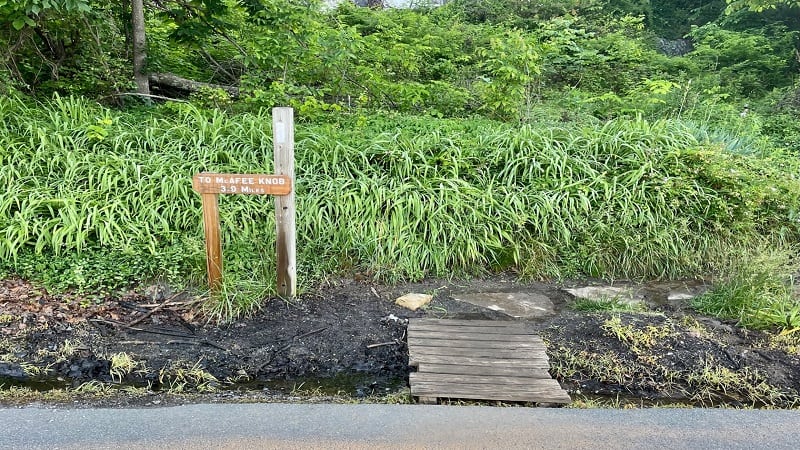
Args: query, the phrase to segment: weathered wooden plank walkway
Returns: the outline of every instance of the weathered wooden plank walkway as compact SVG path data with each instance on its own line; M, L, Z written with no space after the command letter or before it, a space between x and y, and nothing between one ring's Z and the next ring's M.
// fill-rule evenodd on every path
M410 374L411 394L424 402L431 402L438 398L450 398L548 403L570 403L570 397L549 374L549 362L543 341L534 332L527 330L521 322L431 319L409 319L408 333L409 363L418 369Z

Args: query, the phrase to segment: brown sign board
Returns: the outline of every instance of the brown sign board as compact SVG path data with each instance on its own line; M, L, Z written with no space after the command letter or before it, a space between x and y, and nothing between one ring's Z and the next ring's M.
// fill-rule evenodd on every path
M203 194L239 194L262 195L289 195L292 191L292 180L289 176L281 175L246 174L235 174L205 173L196 174L193 178L193 189L197 192Z

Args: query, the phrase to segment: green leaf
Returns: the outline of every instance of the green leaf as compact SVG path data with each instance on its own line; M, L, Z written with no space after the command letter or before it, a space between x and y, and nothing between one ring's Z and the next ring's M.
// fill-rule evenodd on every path
M26 17L18 17L12 22L12 26L15 30L19 31L20 30L25 26L26 22Z

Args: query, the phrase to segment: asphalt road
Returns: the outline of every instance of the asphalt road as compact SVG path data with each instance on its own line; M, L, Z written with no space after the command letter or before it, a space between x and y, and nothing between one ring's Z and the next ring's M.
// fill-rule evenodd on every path
M755 449L800 448L800 411L685 409L594 410L403 405L259 404L207 404L172 407L133 409L74 409L30 407L15 409L0 409L0 449L167 448L171 449L338 448L480 448L497 449L520 448L589 448L612 449L630 448Z

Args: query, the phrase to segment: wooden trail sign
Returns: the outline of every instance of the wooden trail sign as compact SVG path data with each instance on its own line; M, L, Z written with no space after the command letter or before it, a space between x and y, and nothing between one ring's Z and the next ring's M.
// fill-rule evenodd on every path
M277 289L280 296L290 298L296 296L296 246L294 185L294 143L293 114L292 108L273 108L274 175L256 174L231 174L202 172L193 176L193 189L201 194L206 245L208 279L209 287L212 291L218 291L222 281L222 255L218 206L218 194L275 195L277 272Z
M291 178L280 175L238 174L201 173L194 176L193 181L193 189L199 193L204 194L249 194L256 195L260 194L277 195L286 195L292 192Z

